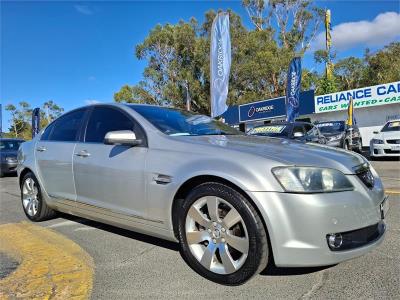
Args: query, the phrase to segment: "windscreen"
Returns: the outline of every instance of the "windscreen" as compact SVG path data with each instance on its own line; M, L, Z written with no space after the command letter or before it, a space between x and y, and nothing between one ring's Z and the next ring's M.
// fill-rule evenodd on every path
M0 150L5 151L16 151L18 150L20 145L23 142L21 141L0 141Z
M283 125L272 125L260 126L250 129L248 132L249 135L267 136L274 137L287 137L289 134L289 129L287 125L281 124Z
M315 124L318 128L322 134L327 133L337 133L341 132L345 130L345 122L343 121L340 121L336 122L327 122L319 123Z
M398 131L400 131L400 121L392 121L394 122L389 122L382 128L381 132Z
M127 105L142 116L163 133L172 136L188 136L211 135L242 135L243 133L221 122L215 120L207 116L186 111L164 107L140 105Z

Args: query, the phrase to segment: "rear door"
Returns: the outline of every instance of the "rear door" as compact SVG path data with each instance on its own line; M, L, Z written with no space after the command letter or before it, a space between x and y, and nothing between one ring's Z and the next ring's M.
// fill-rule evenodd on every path
M82 141L77 144L74 153L74 175L78 202L104 208L122 214L140 218L144 218L147 209L145 189L145 177L144 172L147 149L146 137L142 128L132 117L125 112L117 108L109 106L96 106L91 113L86 128L85 134ZM104 144L105 133L118 130L132 130L144 142L138 146L108 145Z
M38 169L38 174L42 181L43 186L46 191L51 197L71 200L75 200L76 195L72 169L72 158L77 139L85 116L86 109L82 108L68 113L58 119L49 126L42 135L40 140L36 144L35 153Z

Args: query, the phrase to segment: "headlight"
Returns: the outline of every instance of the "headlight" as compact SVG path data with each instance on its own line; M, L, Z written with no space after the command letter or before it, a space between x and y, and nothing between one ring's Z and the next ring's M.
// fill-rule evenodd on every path
M331 137L332 140L336 140L341 139L343 135L341 134L336 135Z
M17 162L17 158L15 157L9 157L11 156L7 157L4 159L8 162L12 163Z
M382 144L385 142L383 140L379 139L372 139L372 144Z
M300 193L316 193L333 192L353 190L353 186L343 173L334 169L311 167L277 167L272 170L273 173L282 186L287 192Z

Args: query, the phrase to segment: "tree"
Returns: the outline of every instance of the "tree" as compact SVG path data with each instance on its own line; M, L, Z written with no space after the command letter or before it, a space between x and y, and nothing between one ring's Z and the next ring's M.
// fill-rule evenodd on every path
M25 137L25 133L30 130L31 126L30 127L29 116L32 112L31 108L30 110L30 106L27 102L21 101L23 102L19 102L19 106L18 108L12 104L10 104L6 105L5 110L10 112L9 113L11 114L10 125L9 131L12 132L13 136L17 138L17 137L21 137L23 138Z
M31 130L32 110L30 104L27 102L23 101L18 103L18 107L12 104L8 104L5 108L11 115L9 133L5 135L7 136L26 139L27 140L31 138ZM64 109L52 101L51 100L46 102L42 105L41 114L41 127L45 126L59 116L60 116Z
M383 83L395 82L400 80L400 42L393 42L374 54L370 54L367 49L365 56L365 60L368 66L366 72L364 83L366 85L375 85Z
M134 86L124 85L114 96L115 101L122 102L148 103L162 105L170 105L183 108L185 104L187 86L193 104L192 108L197 111L208 114L210 105L210 78L209 63L210 35L212 23L216 15L215 11L211 10L205 13L205 21L200 25L194 17L187 22L181 21L177 25L168 24L155 26L143 42L136 46L135 54L138 59L147 60L147 65L143 73L143 80ZM304 43L309 43L311 36L315 34L314 30L310 28L311 24L319 24L320 21L313 22L314 10L303 1L290 1L288 8L290 12L294 13L297 26L302 28L300 32L287 24L277 36L270 25L264 27L264 21L254 30L248 30L244 26L240 17L230 10L230 31L232 42L232 60L229 90L227 102L231 104L239 104L266 98L281 96L285 93L287 70L290 60L296 55L302 55L307 47ZM283 14L281 10L284 4L276 0L274 6L270 8L270 13L275 12L279 18ZM260 15L264 15L261 9L265 6L260 6ZM252 8L248 7L250 13Z
M365 79L365 74L367 67L365 63L362 59L354 57L349 57L338 61L335 65L334 73L338 81L339 90L347 90L362 87Z
M324 10L313 5L313 1L307 0L272 0L268 1L260 0L243 0L242 3L248 13L250 19L258 31L265 30L275 32L272 21L275 21L279 41L282 48L293 51L297 51L302 55L310 46L310 44L315 37L324 15Z
M49 100L44 103L41 110L42 111L41 118L43 122L44 123L40 122L42 126L45 126L61 115L63 113L64 109L56 104L53 100Z

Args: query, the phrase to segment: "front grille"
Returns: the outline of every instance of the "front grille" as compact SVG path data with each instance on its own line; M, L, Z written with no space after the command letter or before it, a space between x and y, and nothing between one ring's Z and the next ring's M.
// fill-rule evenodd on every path
M390 144L400 144L400 139L394 139L390 140L386 140L387 143Z
M384 149L384 152L387 154L400 154L400 150L394 150L388 149Z
M335 249L330 249L333 251L337 251L348 250L364 246L377 240L382 236L385 231L385 225L383 222L379 222L379 223L366 227L356 230L345 232L340 233L342 237L342 242L341 246Z
M358 177L368 188L372 189L374 186L374 177L370 170L369 166L365 166L364 164L357 172L356 170L356 174Z

